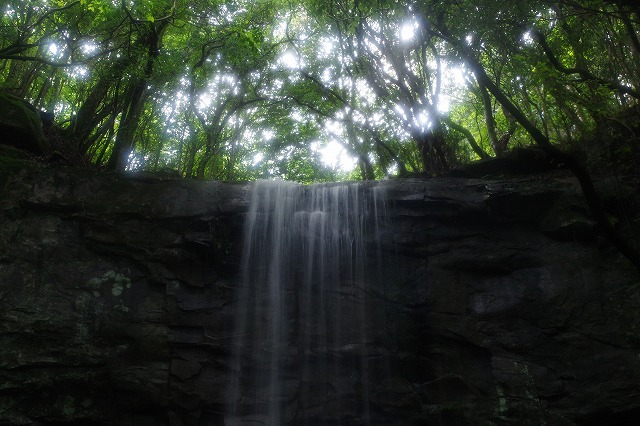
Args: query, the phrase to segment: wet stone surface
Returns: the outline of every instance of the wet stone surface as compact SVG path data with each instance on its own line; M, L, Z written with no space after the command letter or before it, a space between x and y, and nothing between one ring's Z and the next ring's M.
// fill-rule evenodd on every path
M521 425L628 424L640 414L640 277L599 235L573 179L536 176L497 180L453 178L392 180L377 184L386 189L389 216L381 231L382 284L363 293L348 289L335 296L349 303L377 304L368 340L359 347L314 348L319 353L330 350L343 363L330 374L285 381L283 419L293 425L358 425L367 423L356 415L363 401L356 390L365 383L356 374L354 353L364 354L368 368L367 395L371 425ZM16 167L0 181L0 424L223 425L233 367L233 316L237 305L243 225L250 199L251 185L91 174L75 171ZM245 407L260 407L260 394L244 397ZM626 195L639 187L632 181L620 181Z

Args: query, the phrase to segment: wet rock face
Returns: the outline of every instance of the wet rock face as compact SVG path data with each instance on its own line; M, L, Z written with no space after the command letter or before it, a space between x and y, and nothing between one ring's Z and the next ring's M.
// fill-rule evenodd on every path
M367 294L364 303L384 303L384 329L368 330L367 355L373 378L381 365L388 371L368 389L373 425L508 425L599 425L632 424L640 413L640 278L598 234L572 179L521 178L513 180L489 181L456 178L383 182L390 202L389 219L381 233L384 285ZM232 328L244 216L248 208L250 185L91 174L30 168L3 175L0 212L0 424L222 425L232 369ZM296 425L300 419L333 420L333 424L363 424L353 414L355 401L347 399L320 407L299 405L294 391L287 416ZM318 383L305 383L307 391L322 394L355 385L343 376L318 378ZM349 361L349 347L339 355ZM244 403L260 405L249 397Z

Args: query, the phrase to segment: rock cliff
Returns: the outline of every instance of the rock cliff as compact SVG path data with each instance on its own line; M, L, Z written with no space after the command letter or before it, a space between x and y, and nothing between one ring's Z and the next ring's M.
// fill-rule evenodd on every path
M535 176L492 180L454 178L393 180L377 183L387 189L390 217L381 241L386 272L384 287L368 296L385 302L386 328L382 330L387 344L370 349L371 360L384 358L391 374L371 391L372 425L627 425L640 418L640 276L600 236L581 197L578 185L571 178ZM230 374L230 334L238 274L243 223L252 185L162 178L149 175L96 174L70 169L35 166L19 162L3 163L0 185L0 424L17 425L222 425ZM631 199L639 187L634 180L603 180L627 206L638 208ZM362 424L348 416L349 407L327 407L346 424ZM624 217L612 209L612 220L633 221L635 216Z

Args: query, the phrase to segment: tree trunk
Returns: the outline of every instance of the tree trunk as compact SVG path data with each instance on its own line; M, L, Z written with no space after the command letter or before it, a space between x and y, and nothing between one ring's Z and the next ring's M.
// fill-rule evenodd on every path
M146 96L146 79L142 78L134 86L129 98L129 104L125 111L122 113L120 125L117 132L113 149L107 165L108 170L126 171L129 161L129 156L134 145L134 134L137 129L142 109Z
M144 104L148 95L147 87L149 78L152 76L155 64L160 52L160 48L165 30L170 22L169 18L159 22L155 22L148 23L149 27L143 39L147 52L147 57L145 66L142 75L134 85L129 98L128 106L123 114L114 145L112 153L107 166L108 169L122 171L126 170L129 160L129 156L134 146L134 136L137 129Z
M499 156L504 150L499 141L496 130L496 124L493 111L493 108L490 95L484 85L480 84L479 87L480 95L483 105L484 112L485 118L485 122L491 145L493 149L496 156Z
M102 114L98 114L98 109L105 98L111 85L111 79L103 75L92 88L89 94L78 110L77 114L71 119L71 123L67 130L68 136L77 141L83 154L88 150L89 146L85 143L91 132L108 113L106 110Z
M420 156L423 172L429 174L437 174L449 170L448 162L445 154L443 150L444 140L443 130L441 124L434 124L433 128L423 133L419 133L415 132L412 136L417 146Z

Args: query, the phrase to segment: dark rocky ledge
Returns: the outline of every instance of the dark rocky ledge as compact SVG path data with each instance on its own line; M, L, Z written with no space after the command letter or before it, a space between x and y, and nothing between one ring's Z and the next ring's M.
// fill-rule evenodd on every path
M640 418L640 277L600 236L581 198L578 185L570 178L522 176L513 179L487 180L457 178L392 180L378 183L387 188L391 218L382 236L385 263L389 272L384 294L371 294L385 299L388 325L382 332L392 335L392 346L372 348L371 357L387 357L393 377L371 393L372 406L382 419L371 424L402 425L627 425ZM0 424L139 425L221 425L229 374L229 341L243 220L248 207L250 185L171 179L149 176L96 175L72 170L26 167L17 162L0 175ZM631 225L638 217L618 215L614 200L636 207L637 181L601 180L601 188L611 188L612 219Z

